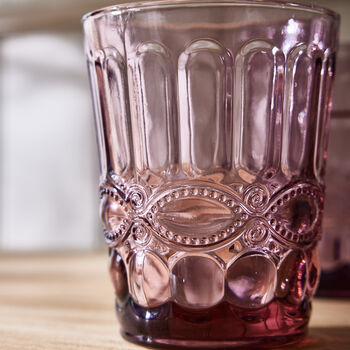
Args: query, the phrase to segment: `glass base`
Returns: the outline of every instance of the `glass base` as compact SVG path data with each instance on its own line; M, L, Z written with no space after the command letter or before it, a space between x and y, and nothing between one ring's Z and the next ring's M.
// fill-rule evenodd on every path
M137 305L130 297L123 306L116 305L117 314L121 327L122 336L129 341L151 347L161 347L207 349L229 348L233 349L246 348L256 348L269 349L299 342L304 336L306 332L311 310L311 303L305 300L299 305L291 305L279 300L274 300L265 307L253 310L241 309L226 301L208 309L194 310L184 308L173 302L166 303L156 308L145 308Z
M140 335L133 335L122 331L121 334L125 340L141 345L152 348L164 348L164 347L176 349L180 348L201 349L253 349L268 349L279 348L282 346L292 345L300 342L305 336L305 332L299 334L295 334L287 336L273 337L265 337L247 340L223 341L212 341L188 340L153 338L148 336Z

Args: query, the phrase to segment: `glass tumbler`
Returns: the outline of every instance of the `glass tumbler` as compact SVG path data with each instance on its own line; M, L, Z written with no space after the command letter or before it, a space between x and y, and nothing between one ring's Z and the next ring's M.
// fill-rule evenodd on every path
M325 9L276 1L180 1L119 4L84 16L85 43L93 95L100 160L100 179L101 213L106 241L110 248L110 272L115 289L117 314L124 338L144 345L207 348L281 345L297 341L306 331L311 309L311 300L318 282L319 265L316 247L320 238L324 196L324 176L328 125L339 16Z

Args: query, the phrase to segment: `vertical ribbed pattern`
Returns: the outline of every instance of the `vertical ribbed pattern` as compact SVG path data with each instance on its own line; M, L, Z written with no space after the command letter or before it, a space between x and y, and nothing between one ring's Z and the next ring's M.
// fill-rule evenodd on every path
M176 145L178 140L176 134L177 130L176 105L176 100L174 99L173 84L174 75L169 53L165 47L155 42L148 42L139 45L136 55L135 62L135 76L133 89L137 91L135 100L137 111L137 115L132 119L134 136L139 141L134 143L137 169L141 171L146 169L150 169L156 173L164 172L168 173L174 169L175 161L178 153Z
M306 136L306 132L311 105L310 100L311 95L306 92L310 90L312 82L312 63L311 59L307 54L307 46L302 43L290 50L287 58L286 65L285 92L283 127L282 162L282 170L287 177L297 174L305 158ZM289 152L292 148L293 152Z
M101 71L101 64L97 62L97 58L96 60L91 59L88 63L88 67L91 84L94 111L95 119L95 124L98 147L99 156L100 162L100 177L102 182L106 178L107 174L107 156L106 141L104 135L103 122L101 110L100 95L98 87L98 83L97 76L100 75L101 77L100 69Z
M314 159L314 170L317 180L321 182L324 176L325 168L325 161L327 156L326 152L327 146L327 134L326 130L328 130L331 104L331 96L334 73L335 73L335 55L328 48L325 52L324 57L321 75L322 78L320 91L318 113L318 123Z
M227 50L214 40L205 39L192 42L180 56L178 63L178 93L181 135L181 152L183 169L190 174L199 173L212 170L217 167L225 168L229 165L231 157L230 150L228 146L231 142L231 135L226 132L231 123L232 60Z
M110 170L118 174L129 174L133 169L133 156L135 155L136 170L141 173L147 169L161 176L174 174L180 166L188 176L201 175L216 171L231 169L247 182L254 181L258 176L269 178L280 172L289 180L294 176L305 175L311 179L320 177L323 170L325 142L324 136L325 120L328 114L334 59L317 48L300 43L290 50L286 58L282 52L268 41L262 40L249 41L243 45L233 60L228 50L215 40L204 39L192 42L178 57L177 77L174 65L176 60L165 46L153 41L140 44L132 62L134 68L128 84L126 80L125 60L117 50L109 47L97 53L91 75L99 89L94 89L95 106L99 106L97 122L101 157L102 172L105 177ZM127 93L130 86L132 91L128 97Z
M125 77L125 64L124 59L116 49L112 48L107 48L99 52L95 59L95 69L90 69L92 79L96 80L99 93L94 92L94 99L99 102L94 106L100 106L100 110L96 111L97 119L98 138L104 154L101 158L103 178L107 178L107 173L111 172L128 177L132 169L132 162L133 152L130 143L130 129L128 120L129 116L128 99L125 88L127 85Z

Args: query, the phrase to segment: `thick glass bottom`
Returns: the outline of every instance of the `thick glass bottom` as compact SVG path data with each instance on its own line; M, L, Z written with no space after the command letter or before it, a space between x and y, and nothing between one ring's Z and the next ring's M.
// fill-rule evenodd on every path
M298 342L302 339L306 332L311 309L311 304L306 300L298 305L289 305L279 300L274 300L265 307L255 310L240 309L227 302L223 302L211 308L200 310L186 309L172 302L160 306L156 308L148 309L140 307L130 297L122 307L117 305L117 314L122 330L123 337L130 341L148 346L156 347L191 348L204 349L231 348L235 349L252 347L269 349Z
M254 339L244 340L222 341L210 341L206 340L202 341L198 340L185 340L171 339L155 338L138 335L133 335L122 331L121 333L123 338L134 343L153 348L172 348L209 349L253 349L270 349L294 344L299 342L304 337L304 333L286 336L276 337L263 337Z

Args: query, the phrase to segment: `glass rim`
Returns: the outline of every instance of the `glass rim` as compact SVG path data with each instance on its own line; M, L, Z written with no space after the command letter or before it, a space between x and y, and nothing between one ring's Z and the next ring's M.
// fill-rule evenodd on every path
M256 7L292 10L311 13L325 17L329 17L338 22L341 16L336 12L328 8L316 5L291 1L275 0L221 0L217 1L211 0L178 0L174 1L168 0L152 1L133 2L126 2L115 5L105 7L86 13L82 18L82 23L91 18L97 18L109 14L121 15L123 13L144 11L142 10L169 8L194 7L216 6L239 7Z

